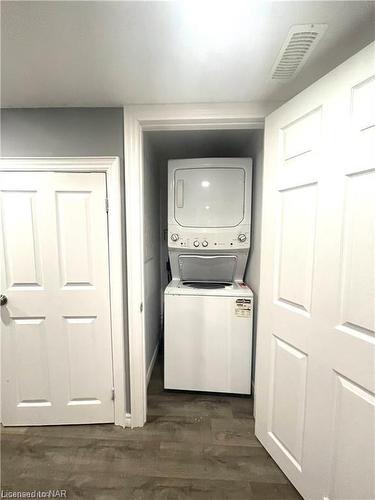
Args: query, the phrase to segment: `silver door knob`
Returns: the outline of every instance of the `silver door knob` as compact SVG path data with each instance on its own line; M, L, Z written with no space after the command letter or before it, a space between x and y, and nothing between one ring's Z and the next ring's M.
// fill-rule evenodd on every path
M2 294L0 296L0 305L2 306L7 304L8 300L6 296Z

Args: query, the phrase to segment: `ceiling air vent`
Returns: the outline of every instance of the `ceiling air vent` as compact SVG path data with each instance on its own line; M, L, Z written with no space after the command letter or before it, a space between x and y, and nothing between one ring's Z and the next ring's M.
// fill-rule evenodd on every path
M301 69L326 30L327 24L306 24L304 25L296 25L292 26L272 69L272 79L283 80L288 80L294 77Z

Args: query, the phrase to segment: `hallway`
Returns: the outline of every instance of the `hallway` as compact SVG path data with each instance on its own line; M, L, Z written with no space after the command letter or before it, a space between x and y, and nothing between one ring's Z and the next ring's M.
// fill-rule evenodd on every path
M254 420L252 416L252 400L248 398L187 393L167 392L163 390L162 359L159 355L149 386L148 397L149 403L148 422L143 429L124 429L111 425L61 426L1 428L2 469L1 473L2 489L16 491L67 489L67 498L83 498L93 500L131 499L210 500L298 500L299 495L254 436Z

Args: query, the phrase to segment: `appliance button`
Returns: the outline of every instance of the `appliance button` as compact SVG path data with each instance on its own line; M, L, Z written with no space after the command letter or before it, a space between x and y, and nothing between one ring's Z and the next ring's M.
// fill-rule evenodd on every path
M178 241L179 237L178 234L174 233L173 233L170 238L172 238L170 239L174 242Z
M203 248L204 247L207 247L208 245L208 243L205 239L202 243Z
M238 239L241 243L245 242L246 240L247 239L245 234L239 234Z
M195 240L193 243L194 246L197 247L200 245L199 241Z

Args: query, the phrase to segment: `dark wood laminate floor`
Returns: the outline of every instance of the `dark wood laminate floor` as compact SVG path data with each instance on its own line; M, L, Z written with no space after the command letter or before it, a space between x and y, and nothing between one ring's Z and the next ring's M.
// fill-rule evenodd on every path
M110 425L61 426L10 428L1 428L1 482L3 490L34 490L67 489L69 498L82 498L96 500L118 499L153 500L165 499L172 500L291 500L302 499L254 436L254 420L252 416L252 400L248 398L188 393L167 392L163 390L162 374L162 360L159 356L149 387L148 402L148 422L143 429L129 430Z

